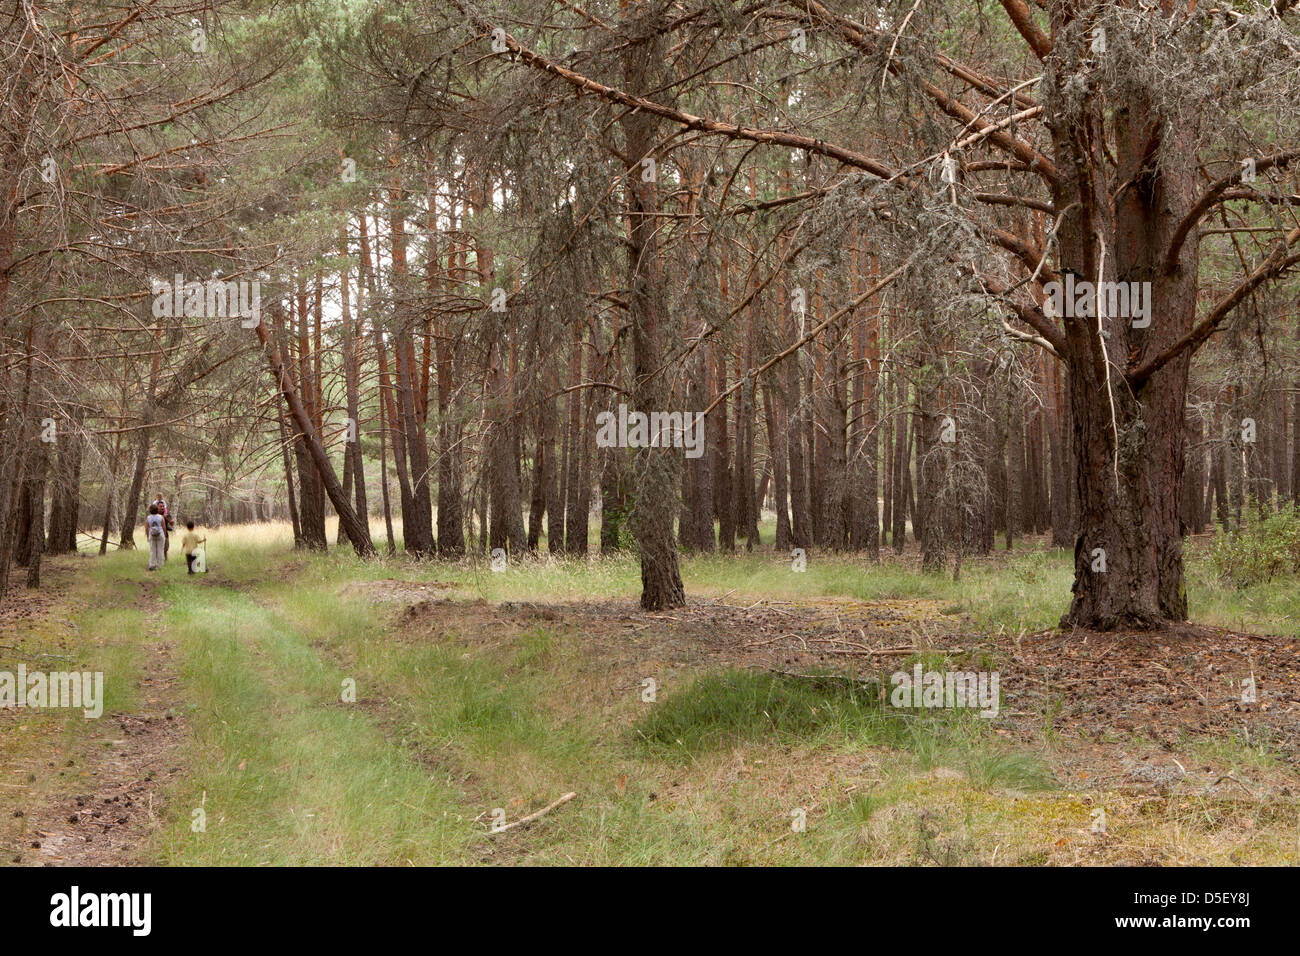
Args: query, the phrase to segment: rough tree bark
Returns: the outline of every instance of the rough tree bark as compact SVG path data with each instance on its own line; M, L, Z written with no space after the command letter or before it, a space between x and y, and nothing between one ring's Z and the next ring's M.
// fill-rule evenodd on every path
M628 165L624 181L628 233L629 307L633 352L633 407L646 413L665 409L669 390L661 369L665 350L666 312L657 232L658 194L654 175L642 159L654 159L658 122L647 113L631 112L621 119ZM634 464L637 486L631 522L640 553L642 585L641 606L650 612L686 604L673 531L679 468L679 450L663 447L638 449ZM660 56L656 24L647 19L637 24L624 53L624 80L630 89L650 89ZM643 0L632 0L626 10L633 19L644 15L650 5Z

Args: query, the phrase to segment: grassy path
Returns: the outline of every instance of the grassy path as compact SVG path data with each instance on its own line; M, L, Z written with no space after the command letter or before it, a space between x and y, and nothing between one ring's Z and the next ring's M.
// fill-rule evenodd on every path
M1065 740L1050 734L1031 747L971 715L894 713L848 686L780 678L745 668L718 651L712 624L681 623L690 614L646 616L623 607L637 576L631 561L525 567L495 576L471 565L360 562L343 552L312 556L234 530L222 534L211 574L190 578L176 561L161 574L147 574L137 553L52 561L53 603L26 617L11 658L65 660L106 671L109 696L103 720L0 712L0 838L20 863L308 864L575 863L582 864L1276 862L1295 852L1296 806L1267 795L1260 780L1281 778L1272 755L1224 742L1220 761L1247 781L1236 798L1062 783L1052 768L1121 770L1129 752L1155 751L1142 739ZM729 567L702 558L685 566L693 594L765 594L789 586L791 599L850 593L884 608L879 594L923 594L926 582L889 569L866 581L848 565L797 576L759 558ZM578 795L532 825L493 835L492 821L517 821L571 791ZM997 600L1011 608L1028 577L1003 584ZM1108 813L1105 834L1091 829L1098 806ZM940 582L936 604L963 599Z
M723 863L861 861L866 850L862 828L876 810L913 799L947 801L971 773L990 783L1039 786L1047 778L1031 759L990 750L968 723L951 727L881 718L876 709L741 677L696 685L691 675L659 672L674 702L653 721L638 676L622 673L606 653L627 639L587 633L560 620L515 620L484 604L444 604L406 614L367 601L366 574L387 575L392 569L339 564L330 559L249 553L202 579L170 583L163 591L169 631L181 642L195 766L174 805L204 809L207 831L195 833L186 814L178 813L158 851L165 863L262 864L340 862ZM572 790L578 798L532 828L490 836L491 819L516 820ZM1003 819L996 795L981 792L965 811L981 830ZM345 679L356 681L357 703L339 701ZM891 838L883 829L872 840L913 840L908 823ZM795 831L794 816L808 816L817 829ZM882 767L881 750L895 752L893 767Z
M86 720L82 710L0 710L0 840L8 850L4 863L35 865L119 865L151 861L146 846L163 825L167 787L182 773L176 754L184 733L176 675L176 649L162 622L157 579L122 573L133 555L100 564L83 558L50 562L48 602L13 630L12 643L0 650L0 670L11 671L21 662L28 670L101 672L105 678L101 717Z
M281 606L300 585L265 584L255 598L248 584L262 577L264 564L253 558L242 567L243 581L217 573L164 586L168 629L180 641L191 717L193 771L174 800L186 809L166 833L158 851L161 862L179 864L245 865L438 863L459 860L474 832L454 787L429 775L409 749L391 742L366 707L341 703L344 674L317 650L320 635L292 626Z

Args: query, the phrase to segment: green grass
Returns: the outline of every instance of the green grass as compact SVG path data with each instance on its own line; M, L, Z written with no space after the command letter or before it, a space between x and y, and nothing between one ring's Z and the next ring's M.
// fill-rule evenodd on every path
M634 601L640 585L636 556L519 559L495 574L480 555L460 561L358 560L344 547L323 555L294 552L282 526L209 531L209 575L189 579L176 559L160 574L148 575L142 552L76 559L75 592L84 605L71 615L78 643L61 652L52 624L41 647L104 665L113 712L148 710L139 680L147 644L161 639L178 643L179 699L188 735L176 760L187 770L167 794L162 830L140 853L145 862L228 865L460 863L482 861L552 864L987 863L1042 862L1089 823L1089 808L1053 778L1052 753L1068 747L1045 712L1039 746L1011 741L971 712L895 710L870 683L821 673L795 676L706 665L665 669L664 661L645 663L634 632L588 632L563 613L542 622L481 609L474 602ZM1054 626L1068 600L1072 557L1063 551L1011 552L965 563L961 577L919 574L913 558L810 555L806 573L794 573L786 556L766 552L684 557L681 568L689 597L743 605L766 601L823 607L834 601L892 606L915 627L1021 633ZM1272 584L1240 593L1218 586L1193 548L1188 585L1194 613L1252 630L1292 612L1295 590ZM371 603L371 585L395 581L448 584L455 600L408 621L404 601ZM1202 755L1248 772L1276 767L1269 741L1244 740L1200 744ZM493 837L487 825L496 809L514 821L572 791L579 795L530 827ZM640 699L645 674L661 677L655 702ZM918 658L929 669L956 662L934 652ZM345 678L356 684L357 703L339 699ZM791 830L793 812L806 813L807 830ZM194 832L195 809L203 809L207 829ZM972 659L963 668L994 669L991 661Z
M971 748L964 756L963 768L973 782L986 787L1001 787L1018 790L1043 791L1055 789L1060 785L1039 755L998 746L986 746L978 748Z
M671 695L634 724L633 733L650 754L688 758L740 742L771 738L779 743L836 735L876 745L897 746L907 739L907 718L881 706L877 685L865 686L828 674L797 677L742 671L726 671L698 676L683 690Z
M879 681L856 681L832 674L782 675L733 670L701 675L636 722L632 731L647 753L660 758L692 760L705 753L744 742L765 741L779 745L808 744L842 747L881 747L909 751L923 769L944 765L960 768L977 784L1047 791L1058 785L1039 757L996 744L977 717L947 710L923 715L891 707L882 700Z
M1220 580L1200 553L1193 555L1188 571L1188 600L1190 617L1194 622L1252 633L1269 634L1290 637L1300 637L1300 580L1293 576L1282 577L1240 589L1229 586Z
M340 704L344 674L313 650L310 632L293 628L276 612L239 593L177 581L164 588L169 633L181 642L196 771L174 800L181 810L159 851L164 862L212 865L258 865L435 863L457 860L473 832L470 823L460 812L455 788L431 776L405 748L390 745L379 727L362 710ZM206 831L193 832L193 809L206 812Z
M689 597L738 600L800 601L833 597L865 601L917 599L936 602L936 609L982 631L1020 634L1055 627L1069 605L1073 568L1073 553L1062 549L1034 549L1034 541L1022 538L1013 552L997 549L989 556L965 560L958 582L948 573L920 574L913 552L900 557L884 547L877 563L856 555L809 554L806 573L793 572L789 556L772 551L772 522L759 524L764 547L753 552L681 556L681 571ZM601 557L596 536L590 557L550 556L543 542L538 555L513 558L504 572L491 572L485 555L474 554L458 562L420 563L401 555L400 521L397 527L399 554L395 560L358 561L346 547L333 549L326 555L293 555L293 561L311 566L307 574L314 579L439 581L458 585L466 596L495 601L569 602L636 598L641 578L635 553L627 552ZM1300 578L1291 576L1239 590L1218 579L1206 554L1206 544L1198 539L1187 546L1187 589L1192 622L1263 633L1300 637ZM209 558L216 576L237 586L257 586L278 574L291 540L284 525L252 525L210 531ZM117 559L144 566L143 552L110 554L109 567L118 574ZM383 525L371 523L374 540L383 548ZM332 520L327 538L335 540Z
M707 777L726 748L742 745L761 753L775 746L800 752L898 750L903 768L982 761L987 739L969 719L919 717L881 707L874 693L827 676L800 679L732 672L703 675L647 712L631 686L616 719L556 698L586 696L584 637L566 628L534 625L492 635L451 625L423 639L395 641L384 612L342 582L394 577L393 569L335 555L301 558L292 580L261 578L265 567L227 569L228 580L244 586L257 580L255 601L237 592L176 582L178 599L191 596L191 609L173 611L168 627L181 636L192 664L185 679L196 688L195 736L216 772L196 778L180 804L203 799L241 821L241 832L193 834L182 817L168 838L167 862L367 862L463 860L484 848L487 817L499 807L513 820L574 789L581 798L529 833L529 861L628 864L745 862L773 825L772 796L765 787L705 787L704 806L682 803L668 812L659 791L673 788L666 776ZM346 675L356 680L359 695L383 714L341 719L347 708L322 708ZM378 792L359 822L344 812L351 805L331 782L344 771ZM334 807L329 844L301 814ZM439 833L415 850L403 826L416 819ZM458 566L435 566L431 576L441 581L475 572ZM584 567L574 562L557 562L548 575ZM394 805L419 805L420 814L394 812ZM386 784L375 788L376 763ZM1001 785L988 773L979 785ZM546 576L532 586L549 591Z

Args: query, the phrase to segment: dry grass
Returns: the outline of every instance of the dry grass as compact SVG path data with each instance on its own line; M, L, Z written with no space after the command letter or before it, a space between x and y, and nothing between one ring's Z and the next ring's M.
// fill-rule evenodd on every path
M1019 588L1033 592L1027 606L1050 605L1055 578L1003 560L963 592L899 566L868 573L846 558L811 563L809 575L793 575L769 556L687 560L687 590L701 601L686 613L646 616L634 607L637 571L631 558L521 562L498 575L478 556L458 562L358 561L342 548L322 557L293 553L287 525L232 526L209 533L211 575L186 581L181 567L156 578L168 608L164 627L181 645L182 697L193 710L183 778L172 786L158 839L143 848L144 858L172 862L398 862L1019 865L1283 863L1298 856L1295 758L1258 739L1217 734L1178 741L1173 751L1125 732L1084 739L1068 727L954 718L898 722L801 684L787 701L786 717L699 677L755 674L783 664L746 630L746 606L764 596L773 625L864 632L891 644L976 626L960 604L977 599L997 573L1012 578L986 596L1010 602ZM133 602L145 577L141 554L51 561L54 578L76 567L67 594L20 627L24 654L83 649L104 605ZM85 745L56 723L34 724L19 734L0 733L0 783L19 784L26 799L59 800L78 784L53 768L34 786L24 778L39 761ZM668 748L646 745L649 714L711 713L721 730ZM493 838L486 824L497 807L516 820L572 790L580 796L536 823ZM189 831L189 808L205 798L215 824L200 838ZM338 703L338 680L356 679L359 703ZM149 702L123 694L115 706L123 713L143 713ZM128 684L143 673L138 659L115 663ZM22 830L0 818L0 833L11 847ZM648 677L656 681L655 701L642 699ZM1098 808L1105 811L1105 832L1093 832ZM703 686L711 707L695 708Z

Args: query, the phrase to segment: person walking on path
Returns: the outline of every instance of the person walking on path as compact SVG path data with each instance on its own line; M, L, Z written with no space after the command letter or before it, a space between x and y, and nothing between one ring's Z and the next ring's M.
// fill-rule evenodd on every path
M147 534L150 550L149 570L153 571L161 568L165 562L165 526L164 519L159 513L156 505L151 505L146 522Z
M156 496L154 504L163 520L164 546L163 544L164 563L169 554L170 538L170 533L174 528L174 518L169 514L166 502L161 493Z
M186 558L188 574L194 574L194 563L196 559L198 545L206 542L206 537L199 537L195 529L195 523L191 520L186 523L187 530L182 539L182 548Z

